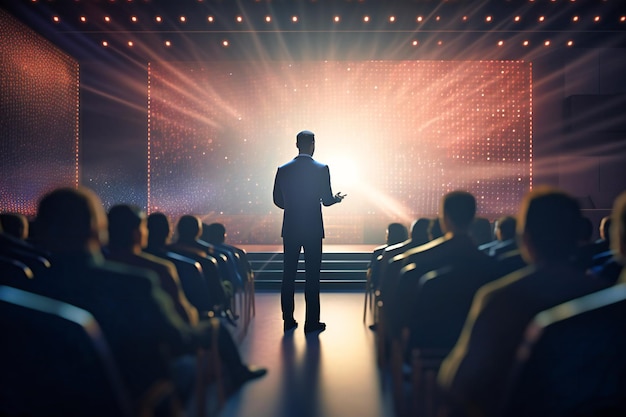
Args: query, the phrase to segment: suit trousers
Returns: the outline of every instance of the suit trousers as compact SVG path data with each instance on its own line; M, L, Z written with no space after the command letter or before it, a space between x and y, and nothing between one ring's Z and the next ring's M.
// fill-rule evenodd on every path
M320 319L320 272L322 256L322 237L311 238L283 237L283 276L281 288L281 304L283 320L289 320L293 319L294 309L294 303L295 281L300 253L301 249L304 249L305 270L305 298L306 306L305 323L316 324Z

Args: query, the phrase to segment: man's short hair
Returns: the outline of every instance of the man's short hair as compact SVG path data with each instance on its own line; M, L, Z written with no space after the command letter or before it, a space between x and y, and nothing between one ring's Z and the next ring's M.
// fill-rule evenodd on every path
M170 233L170 226L169 221L167 217L164 213L156 212L149 215L147 221L147 225L149 233L149 240L152 242L158 242L162 243L166 241Z
M125 204L114 205L108 212L109 246L113 248L127 249L133 246L134 242L133 232L138 229L145 218L145 213L139 207Z
M302 149L307 147L311 145L314 141L314 133L310 131L305 130L300 132L297 135L297 139L296 144L299 149Z
M193 215L183 215L179 220L177 226L178 237L184 241L190 241L198 239L201 234L202 230L201 222L199 218Z
M452 225L458 229L464 230L468 230L474 219L476 212L476 201L474 197L471 193L464 191L454 191L445 195L443 199L443 215L448 218Z
M220 223L212 223L208 225L203 225L203 235L207 237L205 239L208 243L217 244L224 243L226 234L226 229L224 225Z
M498 219L498 223L497 226L499 230L500 236L503 241L508 240L515 238L516 234L516 229L517 221L515 217L511 216L504 216Z

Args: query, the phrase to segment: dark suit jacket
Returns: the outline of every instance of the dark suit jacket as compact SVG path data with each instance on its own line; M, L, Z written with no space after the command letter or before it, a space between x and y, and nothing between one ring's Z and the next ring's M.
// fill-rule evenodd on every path
M482 410L486 416L493 415L503 393L503 388L514 361L516 352L523 339L524 330L536 314L551 307L606 287L607 283L587 276L572 265L562 262L540 266L529 266L483 286L476 295L462 333L455 347L443 363L439 376L439 382L454 398L466 407Z
M274 204L284 210L282 230L281 237L313 238L324 238L324 233L321 206L320 202L328 206L336 203L331 187L329 170L328 166L315 161L311 156L300 154L294 159L278 168L274 184L273 195Z

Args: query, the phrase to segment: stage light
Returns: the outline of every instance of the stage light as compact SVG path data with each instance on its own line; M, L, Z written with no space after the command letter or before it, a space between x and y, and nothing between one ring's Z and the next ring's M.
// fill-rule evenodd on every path
M266 16L265 19L266 22L269 23L271 22L271 16Z
M293 17L292 15L292 19L291 19L293 23L299 22L298 21L298 17L294 15Z
M171 45L171 41L167 40L166 40L164 44L165 44L166 47L170 47Z
M236 22L241 23L243 22L243 17L241 15L237 15L239 16L236 16Z
M468 16L463 16L462 19L464 22L468 20Z
M162 21L162 17L157 15L155 18L155 20L157 23L161 23Z
M340 21L340 17L338 16L334 16L334 19L333 19L335 23L338 23Z
M179 19L181 23L185 23L186 21L186 17L184 16L180 16Z
M127 43L129 47L133 47L134 46L134 42L132 41L128 41Z
M110 23L111 19L110 16L105 16L104 19L105 22Z
M545 20L545 16L542 15L542 17L541 15L538 19L539 22L543 22Z
M389 22L391 23L395 22L396 19L395 16L390 16L389 18Z
M568 44L566 45L570 47L574 45L574 42L571 40L570 39L567 43Z
M443 41L441 40L440 39L437 43L438 47L439 46L443 45Z
M223 40L222 42L222 46L224 47L228 47L229 45L229 41L227 40Z
M548 47L549 45L550 47L551 41L549 40L547 40L544 42L544 46Z
M84 23L85 23L87 19L86 18L85 16L80 16L80 21Z
M578 22L579 20L579 16L576 15L572 17L572 21L574 22Z
M621 22L626 22L626 16L621 16L620 21Z
M60 21L60 20L59 16L53 16L52 19L55 23L59 23Z
M214 21L214 17L210 15L207 17L207 21L210 23L213 23Z
M521 19L522 18L518 15L519 16L515 16L514 20L515 22L519 22Z
M527 46L529 45L529 41L528 40L524 40L526 41L523 41L522 45L526 47Z
M594 22L599 22L600 20L600 16L595 16L594 18Z
M485 21L487 22L491 22L492 20L492 16L488 15L490 16L486 16Z
M103 47L108 47L109 45L110 44L106 41L102 41L102 43L101 43Z
M419 43L417 40L413 40L412 42L412 46L416 47L417 45L418 47Z
M137 17L133 15L132 17L131 15L131 20L134 24L135 23L138 21Z
M363 17L363 21L367 23L368 22L370 21L370 17L366 15L366 16Z
M416 22L422 22L423 20L423 16L418 16L416 20L418 21Z
M504 42L505 41L501 40L499 41L498 41L497 45L499 46L503 46Z

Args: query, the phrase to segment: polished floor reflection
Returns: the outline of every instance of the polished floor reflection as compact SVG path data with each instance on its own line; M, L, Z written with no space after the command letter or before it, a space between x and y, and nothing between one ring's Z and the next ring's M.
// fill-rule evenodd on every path
M303 330L304 310L304 295L296 292L296 307L295 318L301 325L293 332L283 335L280 307L280 295L277 291L256 293L257 314L250 326L248 334L241 344L242 355L250 363L267 367L270 373L262 379L248 383L235 395L229 399L219 417L339 417L348 416L371 417L392 416L391 394L382 380L375 362L374 335L362 322L363 302L364 296L362 292L323 292L321 296L321 320L327 323L327 330L321 333L305 335Z

